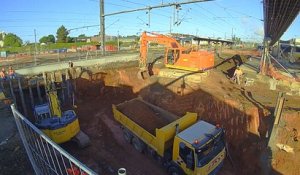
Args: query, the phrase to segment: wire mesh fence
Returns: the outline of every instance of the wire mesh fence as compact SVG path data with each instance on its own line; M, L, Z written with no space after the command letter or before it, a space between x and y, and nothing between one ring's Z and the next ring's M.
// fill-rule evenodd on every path
M50 139L34 125L28 120L16 109L15 105L11 105L11 107L17 126L21 139L32 166L36 175L92 175L97 174L94 172L79 161L69 154L58 145Z

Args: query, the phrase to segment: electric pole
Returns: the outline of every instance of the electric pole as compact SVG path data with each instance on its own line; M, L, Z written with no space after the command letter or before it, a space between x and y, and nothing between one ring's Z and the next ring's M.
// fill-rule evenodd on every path
M105 23L104 8L104 0L100 0L100 30L101 36L100 34L101 40L102 50L102 54L105 55Z
M149 8L148 15L148 26L150 29L150 10Z
M118 30L117 43L118 47L118 51L120 51L120 47L119 34L119 30Z
M169 30L171 31L169 31L171 35L172 31L172 17L170 15L170 23Z
M37 51L36 38L36 29L34 29L35 45L34 59L35 65L37 65L37 59L36 61L37 57L36 59L37 55Z

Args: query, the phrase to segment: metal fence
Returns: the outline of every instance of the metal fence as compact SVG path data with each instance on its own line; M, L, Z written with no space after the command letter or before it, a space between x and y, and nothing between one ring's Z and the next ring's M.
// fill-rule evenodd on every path
M17 126L20 136L34 171L36 175L42 175L91 175L96 173L91 170L68 153L55 143L43 133L28 120L16 109L15 105L11 105L11 107Z

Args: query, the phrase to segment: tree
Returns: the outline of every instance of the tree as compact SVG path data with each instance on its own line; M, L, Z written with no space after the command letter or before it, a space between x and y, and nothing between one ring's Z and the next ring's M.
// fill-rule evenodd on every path
M72 37L67 36L69 37L67 37L67 42L70 43L74 43L75 41L76 40Z
M240 44L241 42L241 38L239 38L234 35L233 34L232 41L236 44Z
M56 39L57 37L57 43L65 43L67 42L67 38L69 33L66 28L62 25L63 26L59 27L56 34L57 34Z
M53 35L48 35L48 41L52 43L55 43L55 36Z
M41 38L40 38L39 42L42 43L55 43L55 39L54 35L47 35L49 36L44 36Z
M8 33L4 38L3 43L4 41L4 46L7 47L20 47L22 45L22 41L21 38L16 35L12 33Z
M77 37L80 38L85 38L87 36L85 34L81 34Z
M42 43L47 43L48 41L48 36L42 36L44 37L40 38L39 42Z

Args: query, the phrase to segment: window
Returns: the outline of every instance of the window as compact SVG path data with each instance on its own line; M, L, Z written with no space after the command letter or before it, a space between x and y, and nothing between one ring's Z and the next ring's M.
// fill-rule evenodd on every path
M222 151L225 146L224 135L223 131L213 140L212 140L204 146L200 148L196 149L196 152L198 161L197 165L198 167L202 167L206 165L217 155ZM214 136L212 135L206 135L212 137Z
M179 155L185 163L187 168L194 170L194 154L193 150L188 147L182 142L179 145Z
M167 63L170 64L174 64L174 50L168 50L167 57Z

